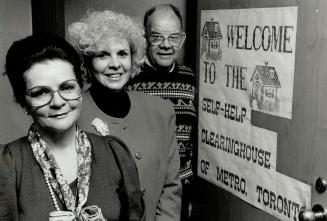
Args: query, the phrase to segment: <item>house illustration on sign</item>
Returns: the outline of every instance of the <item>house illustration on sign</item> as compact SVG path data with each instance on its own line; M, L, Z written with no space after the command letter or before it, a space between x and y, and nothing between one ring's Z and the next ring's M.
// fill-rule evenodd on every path
M204 25L202 30L201 39L202 37L201 55L201 57L203 53L206 53L206 59L219 60L221 60L222 54L222 50L220 46L220 41L222 37L221 31L219 26L219 22L214 22L212 18L211 21L207 21Z
M252 91L250 97L250 106L255 109L268 111L273 112L279 112L280 103L278 97L278 88L281 88L281 85L275 67L268 66L268 64L266 61L265 65L257 65L250 80L252 83Z

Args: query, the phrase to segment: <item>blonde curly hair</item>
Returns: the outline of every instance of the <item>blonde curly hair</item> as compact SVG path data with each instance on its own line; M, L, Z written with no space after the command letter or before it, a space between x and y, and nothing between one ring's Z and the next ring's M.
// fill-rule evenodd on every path
M69 38L70 43L88 60L96 53L95 45L106 44L106 40L113 37L122 38L126 39L129 43L132 57L132 78L139 73L141 66L144 61L146 46L146 40L144 36L144 30L142 24L129 16L109 10L106 10L101 12L95 11L88 11L86 17L82 18L80 21L70 24L68 28ZM91 65L86 62L85 61L86 66ZM89 70L90 70L90 67L85 67Z

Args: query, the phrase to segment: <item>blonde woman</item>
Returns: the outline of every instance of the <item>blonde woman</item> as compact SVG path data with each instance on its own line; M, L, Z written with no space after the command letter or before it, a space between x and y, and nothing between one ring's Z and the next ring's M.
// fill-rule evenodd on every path
M132 153L136 162L139 172L141 188L145 202L146 210L146 220L151 221L157 220L170 221L179 221L181 204L181 185L178 174L180 166L179 154L175 134L175 115L173 107L170 102L160 98L138 92L127 92L124 88L130 79L139 73L144 58L146 42L142 25L125 15L108 10L101 12L92 12L80 21L69 25L69 32L72 44L80 51L84 58L84 65L90 74L91 86L83 97L84 103L82 114L79 123L83 129L104 135L111 134L124 140Z

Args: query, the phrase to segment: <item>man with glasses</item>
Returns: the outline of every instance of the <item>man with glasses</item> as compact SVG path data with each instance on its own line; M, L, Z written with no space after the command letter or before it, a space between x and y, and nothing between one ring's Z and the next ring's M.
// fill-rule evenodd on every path
M170 4L164 4L155 6L148 10L144 17L144 24L148 46L147 47L147 58L140 74L130 81L127 90L140 91L171 100L174 106L176 114L176 134L179 150L181 162L179 175L183 185L181 221L188 219L190 212L190 202L191 194L192 164L191 160L195 137L194 133L196 125L195 97L196 89L194 72L189 68L176 62L180 50L185 40L186 36L182 26L182 17L178 8Z

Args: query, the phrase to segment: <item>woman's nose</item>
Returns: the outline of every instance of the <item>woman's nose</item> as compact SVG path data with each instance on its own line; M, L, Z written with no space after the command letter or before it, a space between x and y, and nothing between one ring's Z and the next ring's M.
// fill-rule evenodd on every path
M109 67L114 68L119 68L120 67L120 63L117 57L116 56L112 56L110 59L109 63Z
M53 93L52 96L50 103L50 106L63 106L66 101L63 98L59 93L58 91L57 91Z

